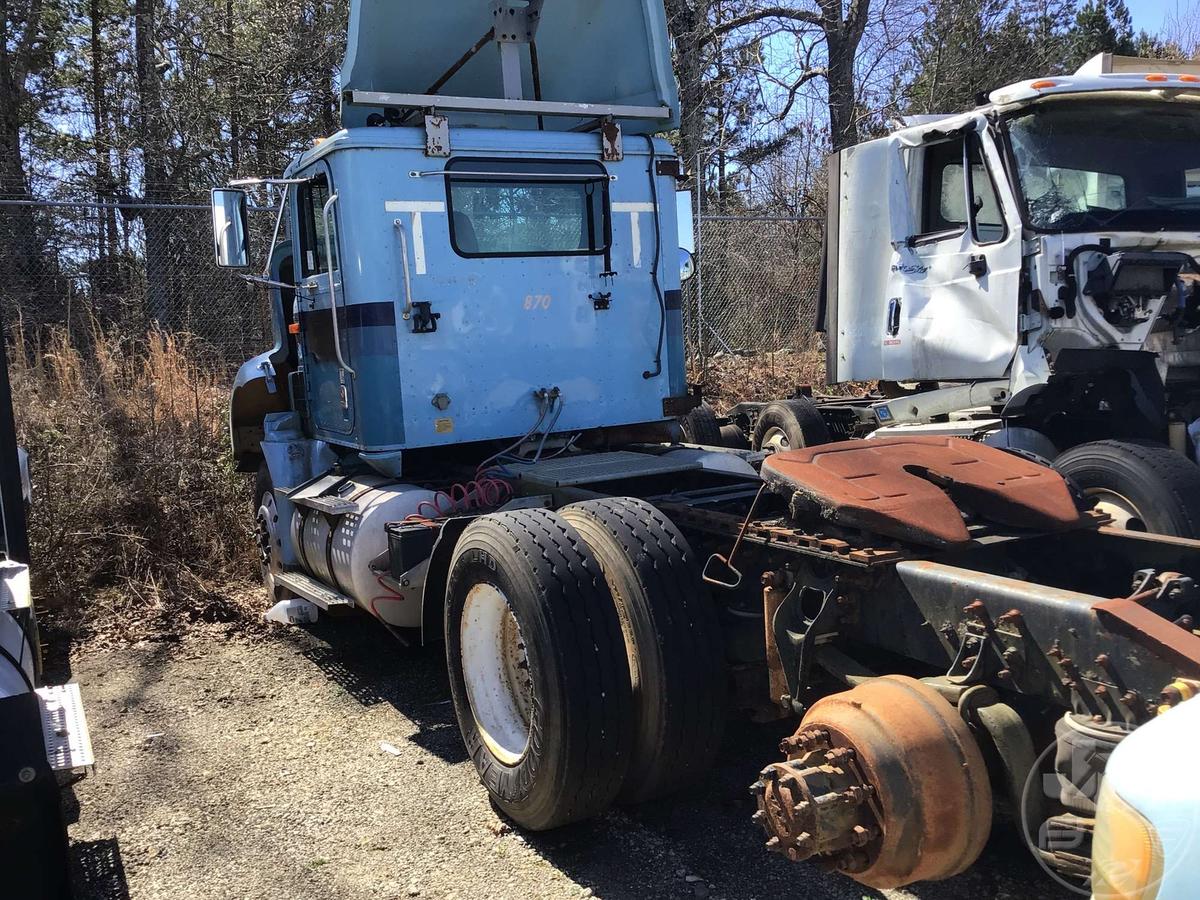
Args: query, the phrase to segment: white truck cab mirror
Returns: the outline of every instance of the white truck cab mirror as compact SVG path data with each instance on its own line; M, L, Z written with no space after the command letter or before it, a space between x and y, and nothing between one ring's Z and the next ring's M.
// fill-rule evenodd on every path
M217 266L225 268L243 268L249 266L249 252L247 206L247 194L241 189L219 188L211 191L211 205L215 258Z
M681 284L686 282L694 276L696 271L696 265L694 255L687 248L679 247L680 281Z

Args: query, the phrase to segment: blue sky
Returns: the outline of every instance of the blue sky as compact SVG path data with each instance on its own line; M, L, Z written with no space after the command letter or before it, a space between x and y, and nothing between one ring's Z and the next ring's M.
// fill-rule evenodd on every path
M1156 33L1160 31L1166 19L1177 11L1181 11L1189 7L1194 0L1126 0L1126 5L1130 10L1135 30L1143 29L1151 33Z

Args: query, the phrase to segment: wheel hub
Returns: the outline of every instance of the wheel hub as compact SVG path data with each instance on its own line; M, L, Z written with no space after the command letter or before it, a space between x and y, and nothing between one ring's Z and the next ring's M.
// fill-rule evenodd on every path
M465 601L460 628L462 668L469 701L481 738L495 757L507 765L517 764L528 749L533 705L533 693L527 653L520 627L503 592L493 584L479 583L471 588Z
M790 442L785 431L781 428L777 426L771 426L764 434L761 443L761 449L770 452L776 452L785 451L790 449Z
M795 861L812 858L874 888L890 888L922 880L947 878L964 870L978 857L988 836L992 815L992 796L984 761L971 733L955 709L928 686L905 676L884 676L814 703L797 733L780 745L788 760L768 766L751 789L760 807L754 817L768 834L767 847Z
M1141 512L1134 503L1124 496L1112 490L1104 488L1093 488L1085 491L1085 496L1095 499L1095 509L1109 516L1112 520L1112 526L1121 529L1142 532L1148 531Z
M280 571L279 551L280 543L278 532L278 509L273 492L266 492L263 496L256 514L256 527L261 576L264 584L273 599L278 599L274 576Z
M810 728L785 741L780 748L785 752L794 747L806 748L801 758L772 764L760 773L760 779L751 788L760 806L753 818L770 834L766 847L796 862L814 856L822 857L828 866L849 874L865 870L878 849L859 849L875 842L881 832L872 804L875 788L865 782L852 749L831 747L829 731Z

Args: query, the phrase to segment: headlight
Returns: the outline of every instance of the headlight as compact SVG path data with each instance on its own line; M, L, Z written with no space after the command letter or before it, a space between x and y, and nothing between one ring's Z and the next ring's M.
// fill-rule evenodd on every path
M1119 796L1106 778L1102 782L1097 803L1096 822L1092 848L1092 889L1095 900L1152 900L1157 895L1163 867L1163 852L1157 832L1148 820Z

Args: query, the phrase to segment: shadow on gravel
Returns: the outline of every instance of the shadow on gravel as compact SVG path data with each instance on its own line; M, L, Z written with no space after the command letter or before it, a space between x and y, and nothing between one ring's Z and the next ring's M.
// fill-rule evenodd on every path
M794 864L764 850L765 835L749 819L755 807L748 788L762 766L777 759L780 739L795 728L792 722L761 724L731 718L713 772L682 793L638 806L618 808L600 819L544 833L520 832L528 845L574 881L611 900L708 897L730 900L770 897L880 900L884 894L810 864ZM451 764L467 760L454 715L441 645L404 647L375 622L364 617L323 617L314 627L281 631L278 639L293 644L322 674L365 707L388 703L418 727L409 740ZM957 900L962 897L1024 896L1067 900L1075 895L1057 886L1034 861L1011 825L998 824L980 861L965 875L943 882L906 887L906 894L924 900Z
M467 757L454 715L441 644L419 647L419 636L414 630L411 646L404 646L377 622L362 615L334 616L325 615L315 624L304 629L292 628L280 632L280 639L298 645L302 656L365 708L386 702L417 726L418 731L409 737L410 741L448 763L455 764L465 761Z
M643 805L618 809L601 820L545 834L523 833L525 840L555 866L607 899L628 900L650 896L675 898L708 897L741 900L770 897L876 900L884 894L808 863L794 864L764 849L765 834L749 820L755 806L747 788L763 765L778 758L778 741L794 729L794 723L759 724L730 720L714 772L687 792ZM999 823L981 859L967 874L942 882L928 882L903 889L921 900L958 900L963 897L1025 896L1063 900L1075 896L1057 886L1032 858L1013 826Z
M76 900L129 900L130 896L118 841L114 838L94 841L74 842L71 847L73 894Z

